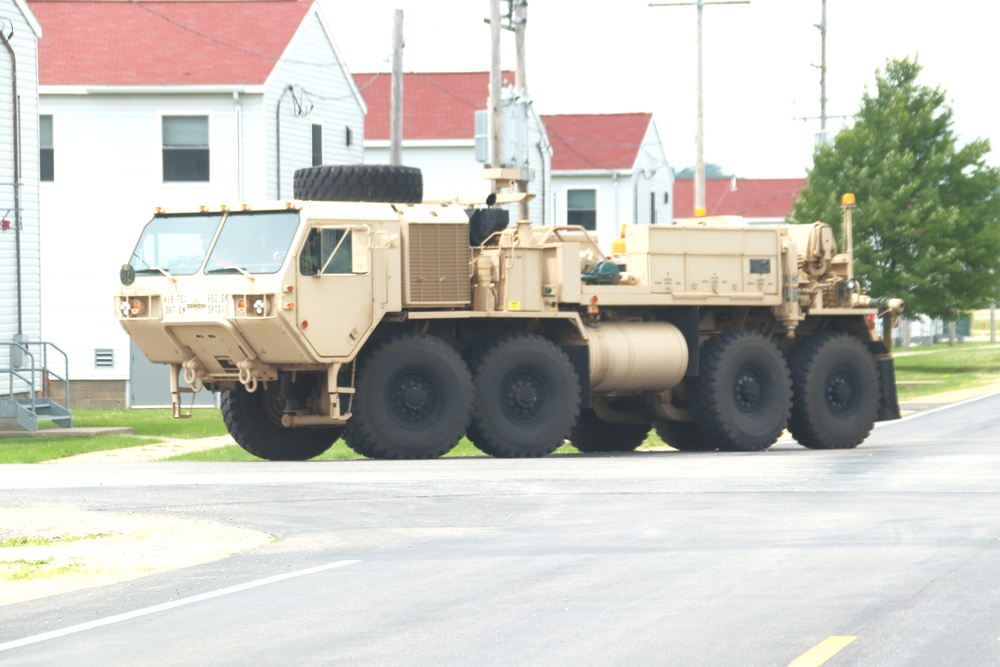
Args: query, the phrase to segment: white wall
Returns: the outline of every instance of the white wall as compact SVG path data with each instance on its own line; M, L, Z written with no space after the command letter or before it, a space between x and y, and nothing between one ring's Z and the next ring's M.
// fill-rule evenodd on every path
M632 175L633 194L638 193L637 206L628 212L639 224L647 224L652 220L650 194L655 194L655 222L659 224L670 224L673 220L673 204L669 196L673 191L673 175L665 155L654 122L651 122L639 150Z
M673 220L673 202L663 195L673 192L673 177L654 124L651 123L640 147L633 170L611 170L557 171L553 172L551 202L554 207L556 224L567 225L567 190L596 190L596 229L600 246L605 253L610 253L612 241L620 234L620 225L624 223L649 224L652 218L650 194L655 195L656 224L670 224Z
M286 84L301 86L314 106L309 115L296 119L291 98L283 99L281 115L282 198L291 198L294 169L311 165L311 129L314 122L324 126L324 163L361 163L364 131L364 109L353 83L338 63L338 55L314 6L264 87L246 87L205 94L196 90L135 94L124 88L109 94L69 94L57 87L42 90L41 113L53 115L55 167L55 182L41 184L43 318L46 336L70 354L70 380L91 379L121 380L129 378L129 340L115 320L112 297L117 287L119 266L127 261L142 228L157 207L180 208L276 199L276 103ZM210 181L205 183L163 183L161 119L164 115L207 115L209 119ZM115 368L95 368L95 349L113 349ZM344 126L352 127L353 146L344 145Z
M423 178L425 200L449 200L458 197L484 197L491 191L492 183L483 178L484 164L476 161L474 140L471 136L468 140L451 140L403 141L402 164L421 169ZM551 189L551 151L541 121L532 109L529 113L528 164L533 171L533 178L528 185L528 192L536 196L529 204L529 217L535 225L554 225L554 211L549 193ZM364 157L366 164L390 164L389 141L367 141ZM517 205L508 205L512 221L516 219ZM473 127L473 116L470 111L470 134Z
M363 161L365 105L351 77L344 67L331 37L318 12L318 6L314 4L291 42L285 56L280 60L266 83L264 98L255 115L255 127L248 136L249 144L258 148L263 137L263 155L254 154L249 182L252 192L266 192L266 199L289 198L293 197L293 176L296 169L312 165L311 138L312 124L323 125L323 164L357 164ZM294 86L296 96L311 103L312 109L307 116L297 117L291 93L282 95L288 85ZM281 160L280 170L281 184L279 197L276 174L278 121L276 112L279 98L281 102L280 112ZM351 130L351 146L346 145L346 128Z
M21 331L30 342L42 340L38 190L39 171L37 41L33 26L22 11L22 3L4 0L0 4L0 17L5 30L14 29L10 42L16 56L17 92L12 89L12 62L7 49L0 45L0 217L10 220L10 229L0 232L0 342L11 342L18 329L17 292L17 252L14 181L14 115L15 103L19 109L19 178L21 185L19 195L20 220L21 298ZM8 366L8 346L0 346L0 369ZM9 390L9 375L0 373L0 392L6 394ZM15 380L15 391L23 390L23 385Z
M119 267L128 260L140 231L158 205L170 209L195 207L202 204L238 203L239 154L236 127L236 104L231 94L209 95L42 95L41 113L53 115L55 180L41 186L43 318L47 337L70 354L70 379L126 379L128 375L128 339L114 318L112 297L117 287ZM162 115L205 114L209 120L210 181L205 183L164 183L162 179ZM114 349L114 368L95 368L95 349Z
M402 163L407 166L419 168L422 172L425 200L449 200L458 197L486 196L490 190L490 183L482 177L483 164L476 162L473 141L469 139L431 145L423 142L404 142L402 153ZM369 164L389 164L390 153L387 141L368 142L365 148L364 161Z
M555 224L562 225L567 224L567 190L595 190L596 198L596 231L602 252L610 253L612 240L617 237L620 223L632 221L632 182L629 175L610 171L601 172L554 172L552 182L552 193L551 197L555 212Z

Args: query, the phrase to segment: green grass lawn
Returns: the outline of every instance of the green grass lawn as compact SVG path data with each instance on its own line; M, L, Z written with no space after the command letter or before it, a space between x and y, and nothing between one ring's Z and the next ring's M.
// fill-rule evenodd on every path
M102 435L91 437L30 436L0 438L0 463L32 463L60 458L95 451L116 449L159 442L162 438L192 439L226 434L220 411L215 409L199 409L194 411L194 416L188 419L173 419L169 409L134 410L77 408L72 410L74 427L131 427L134 435ZM48 429L58 429L53 425L48 425Z
M981 343L966 343L950 347L945 344L938 344L925 348L913 348L909 350L896 350L901 355L896 358L895 364L899 396L901 401L931 394L975 387L1000 381L1000 346Z
M97 409L79 408L73 410L73 426L78 427L103 427L126 426L132 427L134 435L188 439L222 435L227 433L219 410L213 408L195 409L191 418L181 419L172 419L171 409Z
M0 438L0 463L33 463L93 451L121 448L156 442L158 438L199 438L226 434L219 409L196 409L191 419L174 420L169 409L145 410L124 410L73 409L74 427L131 426L135 433L131 436L100 436L88 438L38 437ZM966 343L952 347L942 344L902 351L895 361L900 401L905 402L930 394L974 387L1000 381L1000 346L981 343ZM238 447L230 446L176 457L170 460L202 461L259 461ZM341 441L316 460L336 460L360 458ZM484 456L466 438L447 457ZM654 432L646 440L645 448L663 445ZM556 453L576 453L576 449L568 445L561 448Z
M75 437L42 437L0 438L0 464L9 463L36 463L94 451L109 450L148 444L157 440L148 438L120 435L81 438Z

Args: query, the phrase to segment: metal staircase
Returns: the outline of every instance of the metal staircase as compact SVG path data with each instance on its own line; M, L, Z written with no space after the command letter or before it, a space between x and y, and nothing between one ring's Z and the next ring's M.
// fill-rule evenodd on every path
M7 347L6 368L0 368L0 377L7 376L7 392L5 396L0 395L0 419L15 419L18 426L29 431L37 431L40 423L49 422L64 429L72 426L72 417L69 407L68 358L64 351L51 343L40 341L36 342L0 342L0 349ZM52 379L61 381L64 389L62 405L53 400L50 391L50 383ZM56 372L49 363L49 357L58 355L61 359L62 373ZM5 360L0 356L0 364Z

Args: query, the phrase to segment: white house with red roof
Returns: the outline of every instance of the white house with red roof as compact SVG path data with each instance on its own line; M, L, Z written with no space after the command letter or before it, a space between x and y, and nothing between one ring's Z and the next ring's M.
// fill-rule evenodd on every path
M555 224L581 224L597 232L602 249L608 253L612 241L617 237L622 223L670 223L674 217L671 199L673 176L652 116L648 113L542 115L553 148L552 171L552 196L555 201Z
M744 217L749 224L782 224L793 209L795 200L807 183L807 178L765 179L745 179L732 177L706 179L705 195L706 211L707 216L735 215ZM694 191L693 178L677 178L674 183L674 212L677 217L694 217Z
M14 355L11 350L13 341L39 342L42 338L40 285L39 172L38 89L37 45L42 33L41 26L27 4L21 0L1 0L0 5L0 27L7 45L0 45L0 371L0 400L10 395L12 386L15 393L23 392L28 386L8 371ZM40 351L32 346L32 354Z
M475 111L487 109L489 90L489 72L425 73L409 72L403 75L403 164L422 169L424 182L424 199L443 200L489 194L492 183L483 178L484 164L476 160L475 139ZM391 96L391 74L355 73L355 80L367 103L365 146L365 163L389 164ZM528 183L528 191L537 196L529 205L529 215L536 224L552 224L552 202L548 195L552 153L543 124L533 106L528 104L527 158L526 165L533 170L534 178ZM512 94L513 73L503 72L506 95Z
M130 342L111 315L110 306L117 273L156 206L168 208L291 198L294 169L314 165L362 162L365 106L317 3L297 0L196 2L112 2L28 0L45 33L39 44L40 118L50 158L41 173L42 269L42 318L47 335L69 352L71 381L78 385L76 405L97 382L122 383L130 378Z

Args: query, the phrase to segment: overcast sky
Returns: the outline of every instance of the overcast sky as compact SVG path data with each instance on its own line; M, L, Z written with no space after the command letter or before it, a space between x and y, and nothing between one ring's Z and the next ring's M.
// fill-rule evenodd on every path
M649 7L647 1L529 0L526 39L528 91L540 113L652 112L669 161L677 171L695 162L696 7ZM799 120L819 116L821 42L820 37L821 0L752 0L749 5L705 5L704 15L705 159L741 177L801 177L809 166L818 120ZM961 140L988 137L995 148L1000 143L999 82L1000 3L990 0L827 0L827 114L831 116L856 114L864 89L874 90L874 74L888 59L917 56L924 67L920 82L943 88L955 113L955 128ZM484 71L489 69L489 0L318 0L351 71L390 71L393 10L404 9L404 71ZM515 56L512 32L503 32L502 67L514 70ZM835 131L844 121L832 117L827 126ZM996 164L1000 150L994 149L989 162Z

